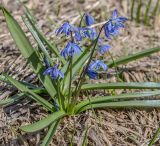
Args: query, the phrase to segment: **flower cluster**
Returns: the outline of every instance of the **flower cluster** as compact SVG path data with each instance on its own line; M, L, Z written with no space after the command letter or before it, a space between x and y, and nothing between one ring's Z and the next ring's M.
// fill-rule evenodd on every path
M79 27L77 27L72 25L67 22L66 22L60 27L56 30L56 35L63 34L66 36L70 36L71 37L71 41L68 42L65 48L61 51L60 55L66 60L67 60L75 55L73 54L80 54L83 49L77 44L80 42L85 38L92 40L90 41L97 39L98 41L97 47L98 45L100 55L104 55L111 47L110 45L106 44L102 44L101 38L98 37L101 36L97 34L96 28L91 27L95 22L94 18L90 15L87 12L85 15L84 13L82 20L84 21L86 25L85 26L81 26L81 23ZM113 37L118 35L121 28L124 28L124 24L128 19L125 17L119 17L118 14L117 10L114 10L110 18L102 27L104 30L105 35L107 39L111 39ZM103 61L97 60L93 60L95 61L91 61L91 62L86 70L86 74L90 77L88 78L94 79L98 77L98 71L101 69L105 71L107 70L107 66ZM64 76L62 72L57 68L57 65L54 65L56 66L47 69L44 73L46 75L50 75L55 81L58 77L59 76L63 78Z

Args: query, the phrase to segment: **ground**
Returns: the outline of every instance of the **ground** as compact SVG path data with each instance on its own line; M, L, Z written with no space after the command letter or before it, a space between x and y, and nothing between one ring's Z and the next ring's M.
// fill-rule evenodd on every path
M61 121L60 125L51 144L53 146L68 146L73 133L74 137L73 141L74 145L81 146L87 128L89 127L88 134L88 145L93 146L146 146L159 126L160 118L160 109L99 109L94 112L88 111L78 116L72 117L67 117ZM114 0L79 0L75 1L63 0L26 0L25 2L28 7L31 8L34 15L37 20L37 25L51 41L55 41L61 49L62 45L61 44L61 39L55 36L55 29L65 21L69 21L73 24L80 20L79 11L91 13L95 18L97 22L103 22L108 18L111 11L117 8L120 14L129 18L130 18L130 4L128 0L123 0L122 2ZM43 118L47 115L47 112L27 97L19 103L4 108L0 108L0 145L5 146L32 146L39 145L44 136L47 131L47 128L43 131L32 134L27 134L21 133L18 129L19 125L24 125ZM121 35L110 43L112 47L111 51L115 59L116 58L154 47L160 46L160 22L159 16L156 16L149 27L141 23L138 24L134 21L129 21L125 29L121 33ZM21 56L10 35L8 30L2 13L0 13L0 72L4 71L18 79L24 79L29 82L38 84L36 78L30 68L26 63L25 59ZM152 81L160 82L160 53L155 54L121 67L127 69L123 74L125 81L129 82L133 81L137 82ZM6 0L4 4L21 25L26 32L27 30L21 20L21 16L23 13L23 7L16 1L10 1ZM0 100L4 99L11 95L13 95L18 91L14 88L0 83ZM116 82L116 78L112 75L108 80L101 79L100 82ZM126 92L130 92L132 91L126 90L127 91L118 90L117 93ZM156 145L160 146L160 141L157 141ZM34 43L33 39L31 38L32 43ZM32 35L26 34L30 37ZM76 131L74 134L74 128Z

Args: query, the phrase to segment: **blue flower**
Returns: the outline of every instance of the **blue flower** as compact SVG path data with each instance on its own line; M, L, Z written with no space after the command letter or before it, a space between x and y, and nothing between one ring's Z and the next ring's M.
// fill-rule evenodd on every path
M98 77L98 73L95 71L88 68L86 72L86 74L90 77L88 78L94 79Z
M74 53L75 54L80 54L81 50L81 49L76 43L68 42L68 43L64 49L62 50L60 54L62 55L60 56L63 56L66 60L68 57L72 57Z
M97 60L93 62L89 65L89 68L92 70L96 70L96 71L102 68L105 72L107 70L107 66L104 62L100 60Z
M107 38L111 39L111 36L117 36L119 34L119 30L120 28L124 28L125 27L124 23L128 20L126 17L119 17L118 15L118 11L116 10L114 10L112 14L110 19L109 20L105 25L104 28L105 34Z
M68 36L68 34L69 36L72 30L72 26L67 22L65 22L61 27L56 30L56 34L59 35L57 34L62 34L63 33Z
M85 31L86 37L87 37L92 40L94 40L96 38L97 34L96 29L94 28L86 28Z
M90 77L88 78L94 79L98 77L98 75L97 71L102 68L105 72L107 69L107 65L103 62L99 60L95 60L97 61L92 62L87 69L86 74Z
M108 53L108 51L111 47L111 46L107 44L105 45L101 45L99 46L100 50L99 48L99 53L102 55L106 53L107 51Z
M94 18L90 15L88 13L84 15L86 16L84 18L87 26L92 26L90 25L94 24Z
M83 41L81 40L85 37L84 34L84 28L74 27L74 37L75 41Z
M62 78L64 78L64 74L59 70L57 65L52 66L54 67L50 67L44 71L43 75L50 75L53 80L55 80L60 76Z

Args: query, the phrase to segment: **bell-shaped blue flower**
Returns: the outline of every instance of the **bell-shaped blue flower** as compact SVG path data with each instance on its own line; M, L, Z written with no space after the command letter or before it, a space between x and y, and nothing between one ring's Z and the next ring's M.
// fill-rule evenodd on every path
M43 75L47 75L51 76L52 79L55 80L60 76L62 78L64 78L64 74L59 70L57 65L52 66L54 67L50 67L44 71Z
M102 56L103 55L107 52L108 52L108 50L112 47L110 45L106 44L104 45L100 45L99 48L99 52Z
M93 40L97 37L97 33L95 28L86 28L85 31L86 37L87 37L92 40Z
M101 69L102 68L105 72L107 69L107 65L103 62L99 60L98 60L91 62L91 63L88 68L86 72L86 74L90 77L88 78L94 79L98 77L98 75L97 71Z
M75 54L80 54L81 50L81 49L77 44L72 42L68 42L68 43L64 49L62 50L60 54L62 55L60 56L62 56L66 59L69 57L71 57Z
M98 70L102 68L105 72L107 70L107 66L104 62L100 60L95 60L97 61L93 61L89 66L89 68L93 70Z
M124 28L125 27L124 23L128 20L126 17L119 17L118 15L118 11L116 10L114 10L112 14L110 19L109 20L105 25L104 27L105 35L107 38L111 39L111 36L117 36L119 34L119 30L120 28Z
M90 25L94 24L94 18L92 16L87 13L86 13L84 18L87 26L92 26Z
M92 70L89 68L88 68L86 72L86 74L90 77L88 78L94 79L98 77L98 73L96 71Z
M67 22L65 22L61 27L56 30L56 34L58 34L56 35L64 33L66 36L70 35L70 34L72 30L72 26Z

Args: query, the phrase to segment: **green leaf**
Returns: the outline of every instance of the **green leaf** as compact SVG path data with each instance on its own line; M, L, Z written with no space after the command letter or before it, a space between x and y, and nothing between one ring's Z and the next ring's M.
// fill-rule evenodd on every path
M157 140L156 141L157 137L159 137L160 133L160 127L159 127L153 137L148 145L149 146L153 146L153 144L155 144ZM158 138L158 139L159 139L159 138Z
M19 93L14 95L10 97L9 97L6 99L0 100L0 106L6 106L17 103L17 102L25 97L26 97L26 93ZM41 93L46 94L47 94L47 91L45 89L41 88L36 88L32 89L32 93L33 92L37 94L43 94Z
M25 19L26 18L22 16L22 19L28 29L32 35L34 39L35 39L41 50L47 59L49 60L51 66L52 64L53 66L52 61L52 60L49 55L48 51L47 51L45 46L41 40L40 39L36 31L34 30L33 25L31 25L29 21Z
M21 91L32 96L30 97L32 98L40 104L44 106L46 108L51 111L53 111L53 107L54 108L48 101L44 99L40 96L35 93L31 90L29 89L24 85L18 81L12 78L7 75L5 75L8 80Z
M66 115L67 114L63 111L57 111L59 112L54 112L54 113L41 120L30 125L25 126L21 126L20 129L21 130L27 132L35 132L40 130L46 127L52 123L58 120Z
M86 50L79 56L81 57L77 57L79 58L75 60L72 66L72 78L74 78L77 72L81 69L82 69L85 64L85 63L88 58L90 54L89 54L88 50ZM70 78L69 75L70 77L70 73L68 70L65 74L65 77L63 81L64 86L63 91L64 93L67 89L68 90Z
M54 54L57 58L58 57L59 60L64 64L67 62L61 57L59 52L58 49L57 49L55 44L51 44L47 39L42 32L41 33L35 24L36 23L31 16L29 9L26 7L25 6L26 12L25 13L26 17L29 22L29 23L32 27L34 31L35 31L39 38L43 43L43 44L47 46L47 48L51 50ZM31 29L30 30L31 32Z
M81 90L88 90L103 89L160 89L160 83L150 82L132 82L128 83L122 82L123 83L119 82L121 83L104 83L90 84L86 84L82 85Z
M34 71L38 76L38 77L45 87L49 94L50 94L53 98L56 93L56 91L53 85L51 78L47 76L44 76L43 73L44 69L45 69L43 65L39 59L36 53L32 47L29 41L21 28L17 22L4 7L1 7L2 10L5 17L8 28L15 42L22 54L32 66L34 70Z
M80 109L79 113L89 109L102 108L160 108L160 100L129 100L131 101L126 101L112 102L96 103L97 104L88 105Z
M114 62L111 62L107 63L108 67L112 67L117 66L128 63L128 62L135 61L137 59L138 59L148 56L152 54L160 51L160 47L156 47L158 48L153 48L139 52L140 53L136 53L132 55L129 55L125 57L121 57L120 59L114 60Z
M90 100L86 100L82 101L74 107L75 111L75 113L79 113L77 112L82 111L80 109L91 104L91 105L97 103L105 103L113 101L113 103L116 99L116 101L119 100L129 100L142 97L146 97L160 95L160 91L159 90L157 91L151 91L141 92L129 93L117 95L109 96L103 96L94 98L90 98Z
M50 143L55 133L58 126L60 120L59 120L57 121L56 121L52 123L46 136L45 137L41 146L49 146Z
M18 101L26 96L24 93L19 93L21 94L17 94L6 99L2 100L0 100L0 107L3 106L7 106L14 103L18 102Z

